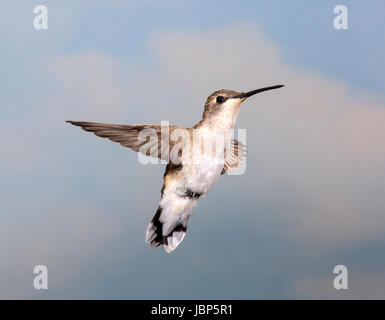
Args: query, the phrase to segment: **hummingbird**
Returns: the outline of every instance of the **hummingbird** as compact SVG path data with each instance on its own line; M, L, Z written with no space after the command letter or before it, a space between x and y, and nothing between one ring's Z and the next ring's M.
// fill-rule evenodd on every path
M167 253L172 252L182 241L185 237L189 220L200 198L206 195L217 181L221 175L240 167L246 156L246 146L230 136L230 132L234 127L241 105L246 99L258 93L283 87L283 85L276 85L245 92L240 92L224 89L213 92L207 99L204 108L202 120L190 128L185 128L173 125L168 127L168 135L164 135L162 126L154 124L121 125L79 121L66 121L70 124L81 127L84 131L92 132L97 136L111 140L140 153L167 161L161 191L161 199L156 212L147 228L145 240L153 248L162 245ZM191 143L196 145L196 141L217 142L219 137L231 143L217 144L215 152L204 152L192 153L195 161L191 161ZM188 138L181 142L180 139L171 139L174 133L181 131L186 133ZM155 139L142 139L143 132L152 132ZM176 147L177 160L173 161L171 154ZM199 143L197 148L201 150Z

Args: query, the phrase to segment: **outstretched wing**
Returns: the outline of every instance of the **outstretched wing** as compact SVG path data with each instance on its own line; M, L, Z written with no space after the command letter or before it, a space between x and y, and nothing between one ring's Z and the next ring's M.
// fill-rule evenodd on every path
M169 151L172 147L170 142L168 133L162 137L160 125L149 124L127 125L122 125L75 121L67 121L67 122L80 127L86 131L92 132L96 135L103 138L107 138L112 141L120 143L122 146L130 148L136 152L140 152L146 155L162 159L168 161ZM175 126L170 126L169 129L171 131L177 127ZM167 130L167 127L166 127L161 130Z
M231 170L238 168L241 166L246 157L246 146L242 144L242 143L235 139L231 140L230 148L226 150L226 157L224 167L221 173L222 174L224 174Z

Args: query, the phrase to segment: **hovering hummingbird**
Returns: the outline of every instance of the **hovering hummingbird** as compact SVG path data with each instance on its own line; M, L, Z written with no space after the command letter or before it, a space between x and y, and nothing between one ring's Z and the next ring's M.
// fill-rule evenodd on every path
M240 167L246 155L246 147L239 141L230 137L229 132L234 126L241 104L249 97L264 91L283 87L283 85L276 85L245 92L239 92L222 89L211 94L206 100L202 120L192 128L185 128L178 126L171 126L165 140L162 126L153 124L123 125L76 121L66 121L76 126L80 126L83 130L91 132L100 137L107 138L133 150L168 162L164 175L163 184L161 191L161 199L157 210L147 229L145 240L153 247L163 246L167 253L173 251L181 242L185 236L189 219L200 197L205 195L212 187L221 175L233 169ZM195 142L201 140L208 142L216 142L218 137L231 141L216 148L216 152L194 153L194 161L184 155L189 153L190 142ZM181 130L187 133L188 139L181 143L170 138L174 133ZM155 133L155 141L141 138L141 133L148 131ZM170 161L170 155L178 143L177 155L178 161Z

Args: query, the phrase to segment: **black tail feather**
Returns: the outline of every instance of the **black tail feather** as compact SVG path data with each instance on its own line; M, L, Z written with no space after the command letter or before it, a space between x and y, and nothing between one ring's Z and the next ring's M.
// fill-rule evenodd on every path
M161 221L160 222L160 217L163 209L159 206L151 222L148 227L146 234L146 242L150 244L153 248L160 246L158 245L163 245L166 251L170 252L176 248L183 239L185 235L187 228L187 220L185 225L181 224L183 223L178 223L167 235L163 235L163 225Z

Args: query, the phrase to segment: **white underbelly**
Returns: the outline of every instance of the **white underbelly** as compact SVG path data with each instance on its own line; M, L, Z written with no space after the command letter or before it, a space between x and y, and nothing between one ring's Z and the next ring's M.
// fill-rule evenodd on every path
M182 177L180 186L187 188L196 193L204 194L208 192L217 181L220 176L224 166L224 161L225 133L221 133L220 131L213 131L207 128L205 128L194 131L193 141L193 145L188 145L187 150L191 151L182 153L182 171L180 176Z
M223 168L223 163L224 162L212 157L206 157L201 159L197 162L190 164L183 165L183 171L185 183L186 186L193 191L204 194L208 192L211 188L217 181L220 175Z

